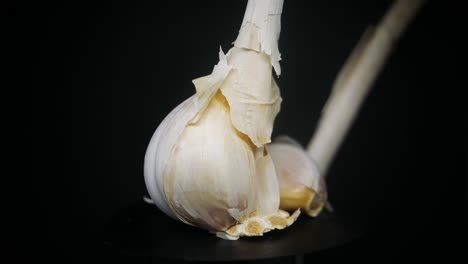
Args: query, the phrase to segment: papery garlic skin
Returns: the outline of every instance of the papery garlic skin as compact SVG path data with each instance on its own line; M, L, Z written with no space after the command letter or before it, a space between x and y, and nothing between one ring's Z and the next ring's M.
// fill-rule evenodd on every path
M274 229L282 229L292 224L299 215L299 210L292 215L279 209L280 201L280 190L274 164L265 146L270 140L274 119L280 110L281 98L279 89L272 76L272 63L277 64L276 70L279 75L279 53L276 42L279 35L279 21L283 0L250 0L241 30L234 46L226 55L220 50L219 61L210 75L193 80L197 93L172 111L159 126L149 144L145 158L145 181L149 194L157 206L166 214L185 223L206 229L225 239L236 239L240 236L257 236ZM264 34L271 31L275 34Z
M281 99L279 89L271 74L272 68L268 55L254 51L233 47L227 55L227 59L229 64L232 69L222 86L221 91L229 103L232 121L239 131L249 136L254 144L259 147L271 142L270 138L273 128L274 119L280 110Z
M267 146L269 152L273 159L280 188L280 209L289 211L301 208L307 214L314 217L318 215L327 203L327 192L324 178L320 174L319 169L316 163L302 147L295 141L287 137L282 137Z

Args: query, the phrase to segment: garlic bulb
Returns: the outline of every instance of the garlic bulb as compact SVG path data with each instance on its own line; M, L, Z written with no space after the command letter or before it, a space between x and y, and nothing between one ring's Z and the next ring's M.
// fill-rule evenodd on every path
M280 58L277 44L283 0L249 0L239 35L232 48L226 55L220 50L219 61L210 75L193 80L197 93L175 108L158 127L149 144L145 158L145 182L151 198L162 211L173 218L188 224L206 229L225 239L236 239L241 236L257 236L274 229L282 229L292 224L299 215L298 210L291 215L285 211L279 209L280 201L280 190L273 162L265 146L270 140L274 120L280 109L281 98L278 87L272 76L273 66L278 76L280 72L279 62Z
M306 214L313 217L318 216L325 204L331 210L327 202L327 192L324 178L320 173L317 164L303 148L300 144L288 137L283 136L276 139L274 143L269 144L267 148L273 159L280 188L280 208L284 210L295 210L300 207Z

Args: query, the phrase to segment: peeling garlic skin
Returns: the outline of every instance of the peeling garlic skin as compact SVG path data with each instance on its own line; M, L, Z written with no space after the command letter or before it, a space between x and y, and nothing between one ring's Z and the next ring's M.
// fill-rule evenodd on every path
M276 173L280 187L280 209L289 211L301 208L306 213L311 216L317 216L325 205L327 196L326 191L325 182L323 178L320 174L316 163L300 145L291 139L284 139L284 138L266 146L273 159L275 165Z
M231 118L234 125L240 132L249 136L254 144L259 147L271 142L271 135L275 118L279 112L282 100L280 95L280 91L272 75L272 67L268 55L251 50L233 47L226 56L231 70L220 88L221 91L229 103L231 114Z

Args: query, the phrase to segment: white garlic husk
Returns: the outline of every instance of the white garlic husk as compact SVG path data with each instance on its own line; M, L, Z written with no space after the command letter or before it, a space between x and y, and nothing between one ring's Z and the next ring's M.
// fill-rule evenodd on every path
M277 138L273 143L267 145L268 150L273 159L280 188L280 208L283 210L292 211L299 208L309 216L315 217L321 212L324 207L331 208L327 201L327 191L324 177L320 173L317 163L313 159L301 145L289 137L282 136Z
M185 223L206 229L225 239L236 239L241 236L257 236L274 229L282 229L292 224L299 215L299 209L291 215L285 211L279 209L280 201L280 190L273 162L265 146L270 140L274 120L280 109L281 99L278 86L272 76L272 64L279 74L279 53L272 41L277 42L279 34L279 19L283 2L279 0L250 0L238 38L233 47L226 55L220 50L219 61L210 75L193 80L197 93L173 110L158 127L149 144L145 158L144 174L148 192L155 204L166 214Z

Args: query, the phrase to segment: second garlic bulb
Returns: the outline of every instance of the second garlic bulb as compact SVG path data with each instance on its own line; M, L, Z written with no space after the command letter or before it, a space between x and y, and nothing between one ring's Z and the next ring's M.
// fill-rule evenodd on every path
M284 210L295 210L300 207L307 215L316 217L327 203L327 193L324 179L320 174L319 169L316 163L310 156L301 146L301 145L290 138L285 136L277 138L273 143L266 146L273 159L280 188L280 208Z

